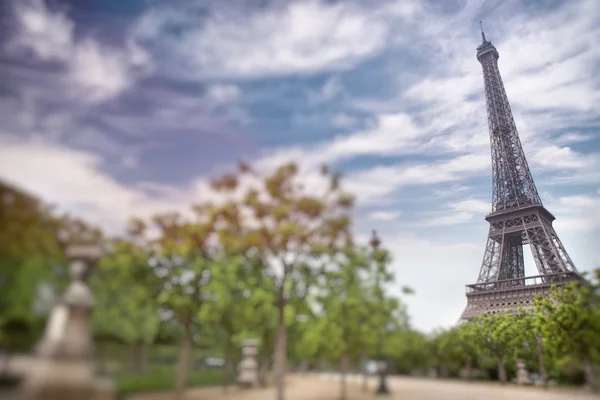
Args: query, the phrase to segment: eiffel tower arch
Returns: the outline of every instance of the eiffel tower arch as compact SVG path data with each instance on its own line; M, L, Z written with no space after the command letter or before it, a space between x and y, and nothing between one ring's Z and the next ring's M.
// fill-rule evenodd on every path
M488 237L483 259L477 282L466 286L467 306L461 316L462 321L483 314L501 312L522 307L526 309L531 307L536 296L548 296L551 285L562 285L581 278L552 225L555 218L542 204L524 153L498 66L499 53L482 31L482 42L477 49L477 60L482 64L491 148L492 168L492 212L484 218L490 225ZM538 274L526 277L524 265L524 245L530 246Z

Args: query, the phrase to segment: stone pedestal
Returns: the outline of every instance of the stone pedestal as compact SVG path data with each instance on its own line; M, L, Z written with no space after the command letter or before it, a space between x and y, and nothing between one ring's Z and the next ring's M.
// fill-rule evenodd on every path
M529 374L525 368L525 364L523 360L519 360L518 359L517 364L516 383L519 385L531 385L532 383L531 378L530 380Z
M251 388L258 387L259 383L258 364L256 360L256 356L258 352L258 340L248 339L243 342L242 352L244 356L238 367L238 385L243 388Z
M71 248L68 254L73 260L70 269L71 281L65 292L52 310L43 335L35 350L35 357L31 359L23 377L21 389L21 400L91 400L97 394L103 394L103 399L115 399L116 393L105 385L98 385L94 375L94 367L92 356L91 314L94 304L93 296L84 279L89 271L87 263L95 261L100 253L98 246L82 245Z

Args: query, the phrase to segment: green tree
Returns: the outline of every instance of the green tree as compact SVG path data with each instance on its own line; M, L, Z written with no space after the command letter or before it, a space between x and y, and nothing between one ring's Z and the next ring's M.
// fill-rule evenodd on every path
M267 177L258 176L248 165L240 164L238 173L225 175L213 181L213 188L228 198L218 214L219 218L226 222L226 227L220 230L221 243L227 250L249 257L260 257L266 274L274 279L276 283L278 322L275 351L275 373L277 400L284 400L284 378L287 362L287 341L286 308L290 307L290 298L307 296L321 265L320 261L321 255L334 253L351 241L350 225L351 221L350 214L354 198L341 190L339 175L331 175L326 167L321 170L325 181L321 191L307 188L294 163L283 165Z
M561 352L572 355L583 362L586 381L594 391L598 389L593 369L593 363L600 359L600 301L600 269L596 269L594 278L590 281L573 282L567 285L552 288L550 298L538 298L535 302L536 322L540 329L546 345L555 353Z
M202 306L206 300L205 289L210 282L215 260L220 253L219 249L213 246L209 246L209 241L214 232L214 219L210 204L206 204L201 207L196 207L198 215L195 221L184 220L178 213L168 213L155 216L153 221L159 232L159 237L153 241L153 254L150 261L157 277L161 279L160 292L157 299L160 307L166 312L171 314L181 327L182 332L174 395L176 400L182 398L191 359L195 330L199 321L198 314Z
M158 305L155 299L160 289L158 279L148 264L150 257L149 251L129 241L119 240L114 243L113 250L99 262L90 278L90 286L95 297L96 305L93 315L93 323L94 335L101 346L112 340L123 342L130 346L131 352L128 363L129 367L137 371L144 369L148 353L148 347L154 340L158 332L160 321L158 315Z
M547 377L546 369L544 363L544 352L543 337L539 326L536 322L535 314L530 310L519 309L517 313L513 317L513 339L514 343L511 347L513 347L515 359L532 360L537 359L537 366L539 375L545 380Z
M53 208L39 199L1 181L0 183L0 346L12 350L28 350L39 336L43 327L44 318L55 298L67 282L67 260L65 256L65 247L79 239L83 231L91 233L97 238L103 236L100 231L79 220L74 219L66 215L59 215Z
M462 356L465 363L468 379L472 379L473 375L473 368L479 357L482 351L480 344L479 338L481 334L480 325L473 322L465 322L457 327L456 330L458 336L458 340L456 342L457 349Z
M514 317L503 313L496 314L486 314L477 321L481 324L481 329L480 344L484 350L486 350L490 356L494 357L497 364L498 378L504 385L507 381L507 375L505 365L505 358L511 354L511 347L514 343L514 326L513 328Z
M57 234L59 222L52 209L38 199L0 181L0 347L23 350L30 346L37 335L41 324L41 316L36 313L36 299L41 288L45 284L51 287L55 277L53 269L65 262L63 251Z
M415 373L425 374L433 356L429 340L424 334L410 329L406 329L395 333L388 341L389 347L389 354L396 364L398 372L409 375Z
M227 389L234 359L232 351L237 347L235 343L237 334L244 336L244 330L248 325L248 314L250 310L247 303L252 293L256 288L252 286L252 270L246 265L241 257L228 256L222 256L214 260L210 271L211 279L204 289L206 299L199 313L199 318L202 323L215 325L221 334L225 365L224 366L222 384L225 392Z
M363 249L348 248L343 255L344 259L337 263L336 268L327 274L320 288L321 317L317 322L316 330L312 334L311 341L317 343L325 341L330 354L340 361L341 381L341 399L345 400L347 396L346 377L351 360L356 360L361 356L366 340L364 335L370 333L363 328L374 313L369 305L363 280L370 267L370 255ZM312 352L319 348L313 345ZM316 338L315 333L320 336L320 340Z

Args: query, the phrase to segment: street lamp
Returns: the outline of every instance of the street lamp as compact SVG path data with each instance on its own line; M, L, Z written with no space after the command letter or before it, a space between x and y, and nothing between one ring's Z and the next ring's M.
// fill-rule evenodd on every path
M380 378L378 387L376 391L376 395L382 395L391 394L387 386L387 361L383 353L383 334L382 329L379 329L378 336L378 351L379 359L377 365L377 370ZM373 255L377 263L377 258L376 254L375 254L381 243L381 240L379 239L375 230L372 230L372 237L370 241L370 244L373 249ZM381 284L380 283L379 276L379 270L377 273L377 285ZM380 297L382 294L380 291Z

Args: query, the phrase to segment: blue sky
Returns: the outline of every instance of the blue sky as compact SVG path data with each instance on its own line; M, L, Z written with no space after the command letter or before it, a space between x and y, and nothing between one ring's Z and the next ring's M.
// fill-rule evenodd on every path
M491 209L491 170L482 74L474 53L481 39L478 21L483 19L486 34L500 51L500 68L530 166L545 206L558 217L554 225L579 270L589 270L600 264L600 255L595 247L600 239L600 74L600 4L596 1L359 1L99 1L16 1L0 7L0 177L117 233L130 215L148 216L160 210L184 209L205 196L207 179L243 158L265 171L291 159L299 163L309 182L315 179L317 167L325 161L344 173L347 188L357 194L356 233L365 242L371 229L377 229L394 255L398 284L413 286L417 293L407 300L415 327L426 330L455 323L465 305L464 285L476 281L489 225L482 219ZM528 251L527 271L534 273Z

